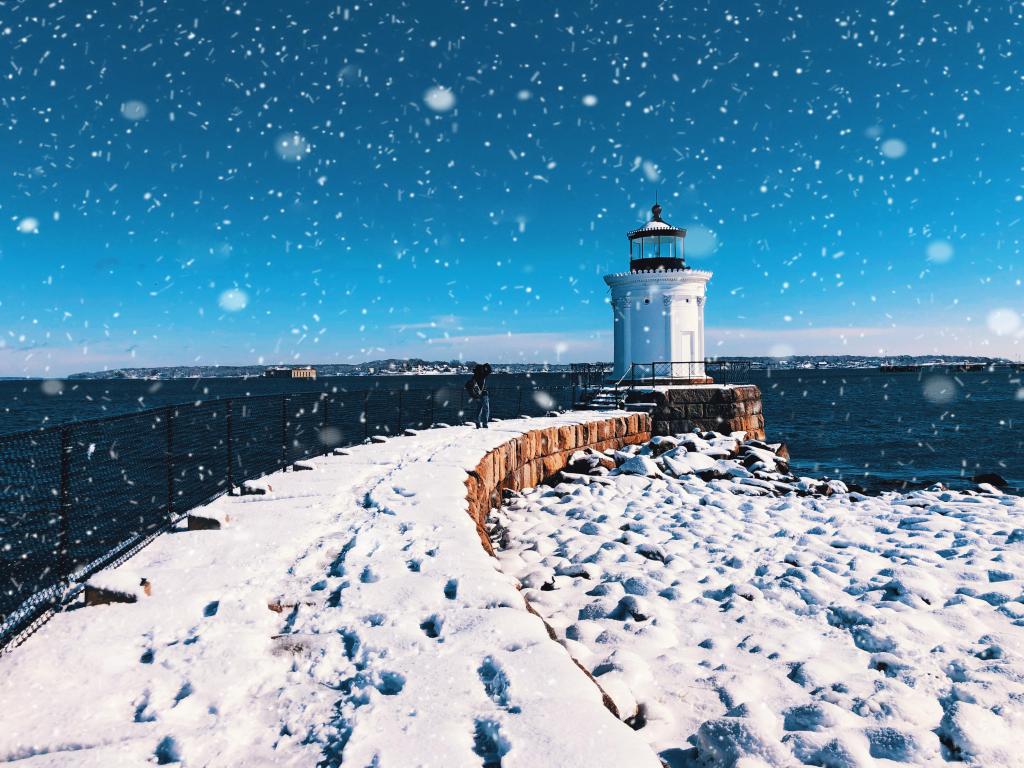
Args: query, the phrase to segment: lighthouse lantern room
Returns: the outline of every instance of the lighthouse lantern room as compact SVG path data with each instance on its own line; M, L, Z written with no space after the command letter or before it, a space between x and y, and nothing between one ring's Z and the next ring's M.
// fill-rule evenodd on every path
M704 309L706 285L713 273L692 269L686 265L684 253L685 229L674 227L661 219L661 205L652 206L652 218L642 227L628 233L630 248L630 271L606 275L604 279L610 288L614 320L614 379L637 378L662 380L666 383L711 383L704 370Z

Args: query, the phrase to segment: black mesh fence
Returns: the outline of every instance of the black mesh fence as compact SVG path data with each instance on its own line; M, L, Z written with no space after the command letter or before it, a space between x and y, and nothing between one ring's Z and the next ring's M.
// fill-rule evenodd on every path
M371 439L442 424L460 424L475 417L477 406L459 386L434 389L373 390L354 392L308 392L233 398L176 405L0 437L0 648L62 600L69 586L139 547L189 510L207 502L243 482L283 468L298 460ZM534 416L573 407L576 389L562 386L542 390L523 387L490 390L491 418Z

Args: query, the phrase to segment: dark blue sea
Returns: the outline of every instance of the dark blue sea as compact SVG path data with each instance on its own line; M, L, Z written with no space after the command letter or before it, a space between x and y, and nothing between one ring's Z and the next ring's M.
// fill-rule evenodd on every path
M931 373L828 369L813 370L755 371L742 374L738 380L759 385L763 393L768 440L788 443L795 471L808 475L838 477L872 490L939 481L963 488L976 473L998 473L1017 489L1024 489L1024 385L1021 374L1005 368L993 372ZM320 390L343 391L447 388L458 393L463 377L441 376L388 376L384 377L325 377L313 382L270 379L88 380L49 381L31 380L0 380L0 434L167 405L235 396ZM556 403L571 403L571 380L561 374L493 375L491 389L540 388L550 390Z

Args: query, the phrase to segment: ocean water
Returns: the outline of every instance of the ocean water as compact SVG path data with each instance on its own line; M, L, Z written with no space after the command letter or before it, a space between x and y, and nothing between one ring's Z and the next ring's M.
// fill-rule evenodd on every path
M1024 385L1021 374L1005 369L992 372L936 373L893 373L869 370L750 371L736 380L756 384L762 389L768 439L788 443L794 470L807 475L838 477L872 490L941 481L963 488L977 472L996 472L1017 489L1024 489ZM326 390L461 388L464 376L389 376L385 377L326 377L313 382L267 379L190 379L159 381L126 380L0 381L0 434L165 405L241 395ZM488 383L492 389L535 387L560 392L557 402L568 402L569 377L561 374L511 375L494 374Z
M875 370L757 371L744 376L762 389L768 440L787 442L794 470L808 475L836 477L876 490L908 484L946 483L954 487L970 487L974 474L995 472L1018 491L1024 490L1024 377L1006 368L992 372L933 373L927 372L888 373Z

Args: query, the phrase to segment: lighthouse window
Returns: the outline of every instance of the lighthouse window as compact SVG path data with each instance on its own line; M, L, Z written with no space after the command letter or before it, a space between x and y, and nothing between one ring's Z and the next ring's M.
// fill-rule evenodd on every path
M645 298L644 303L646 304L650 304L651 302L650 298Z

